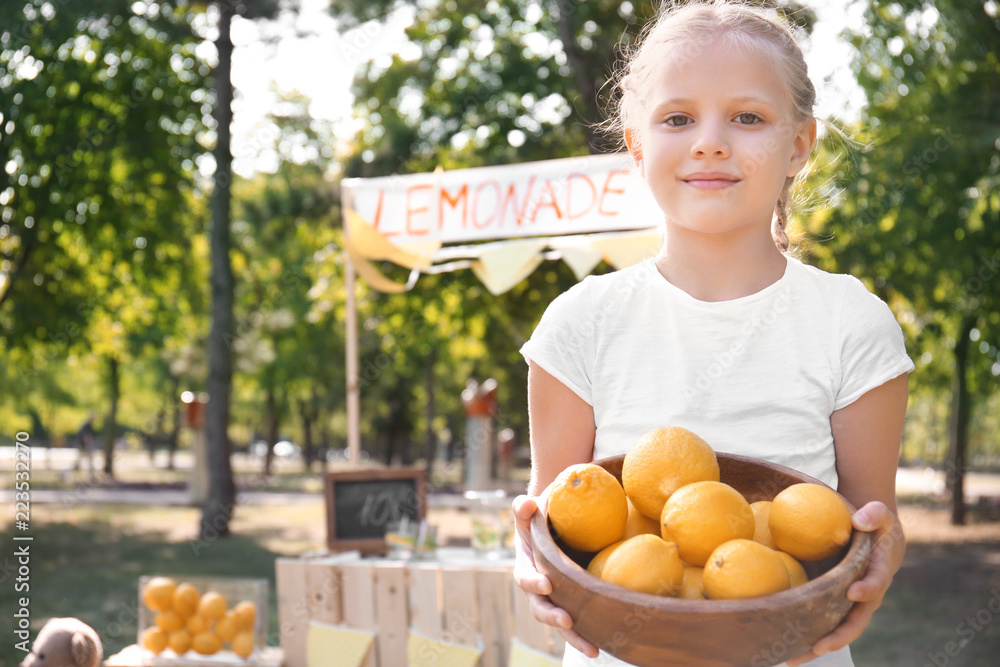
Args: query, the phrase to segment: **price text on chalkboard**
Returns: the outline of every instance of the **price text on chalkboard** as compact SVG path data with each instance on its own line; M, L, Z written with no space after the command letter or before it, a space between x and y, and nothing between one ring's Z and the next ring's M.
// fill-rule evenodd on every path
M386 549L385 534L388 527L404 518L417 523L425 516L425 480L423 469L406 468L332 472L325 475L325 489L328 530L328 548L334 552L358 548L363 553L384 553Z

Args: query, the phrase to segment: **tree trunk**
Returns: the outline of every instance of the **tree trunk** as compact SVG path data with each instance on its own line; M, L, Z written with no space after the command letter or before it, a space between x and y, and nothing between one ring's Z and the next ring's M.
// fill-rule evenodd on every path
M306 472L310 472L312 463L314 458L314 450L312 432L312 425L316 415L316 411L310 406L310 401L303 399L300 403L300 413L302 421L303 437L303 455Z
M437 350L432 347L425 371L425 390L427 397L427 403L425 409L426 430L425 439L426 479L433 480L433 467L436 454L436 436L433 425L436 414L434 368L436 364Z
M174 458L178 443L179 435L181 427L181 414L179 398L179 378L171 376L171 390L169 398L169 404L172 417L171 433L168 436L168 470L174 470Z
M231 445L228 435L232 381L233 297L234 291L230 252L230 190L232 175L232 158L230 149L233 89L231 79L233 45L230 32L232 9L225 3L218 3L219 23L216 44L218 59L215 75L216 104L213 114L216 124L217 141L213 153L216 164L213 190L210 203L212 219L210 246L211 260L212 323L209 341L209 375L207 385L209 396L205 417L205 426L209 471L209 493L201 516L200 535L204 540L227 535L235 504L235 488L230 459Z
M274 449L278 439L279 423L278 414L274 389L269 387L267 391L265 407L265 438L267 446L264 462L263 475L266 477L270 475L273 463L274 453Z
M558 21L560 37L564 51L576 76L580 97L579 101L584 105L582 127L584 131L592 154L602 153L599 147L601 139L594 125L602 119L597 96L597 86L592 74L594 68L581 53L575 41L575 28L572 8L575 3L570 0L558 0L559 16ZM572 106L577 100L569 100Z
M963 526L965 519L964 484L965 458L967 446L967 432L969 416L967 377L967 358L970 341L970 334L975 325L976 317L967 314L963 319L955 348L955 365L949 427L949 455L946 468L947 483L952 499L951 524Z
M327 472L332 440L328 426L323 426L321 421L320 445L323 455L321 458L321 469L323 473Z
M111 356L109 360L109 397L110 401L109 412L104 428L104 472L109 478L113 478L113 461L115 442L117 438L117 412L120 390L119 366L117 358Z

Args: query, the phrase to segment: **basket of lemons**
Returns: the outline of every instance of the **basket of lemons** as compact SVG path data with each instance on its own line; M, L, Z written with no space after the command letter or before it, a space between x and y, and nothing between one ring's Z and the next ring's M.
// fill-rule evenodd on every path
M264 579L189 577L151 575L140 577L138 589L139 597L138 644L143 650L143 664L156 666L213 664L246 664L263 645L266 623L268 581Z
M547 506L532 518L531 535L536 567L552 581L551 600L570 614L576 631L600 648L638 666L744 667L778 664L805 651L836 627L852 607L845 590L865 572L871 548L870 535L852 529L853 506L834 490L815 479L784 466L749 457L714 452L704 440L683 428L658 428L644 435L627 454L569 467L550 485Z

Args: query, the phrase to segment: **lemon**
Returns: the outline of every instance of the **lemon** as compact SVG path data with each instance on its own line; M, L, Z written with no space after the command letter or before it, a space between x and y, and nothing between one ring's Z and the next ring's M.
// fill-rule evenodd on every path
M749 504L740 493L730 486L721 482L703 481L686 485L673 493L664 506L661 521L661 535L663 539L678 544L681 558L690 565L704 566L710 554L720 545L730 540L740 538L752 538L754 531L754 519Z
M788 569L776 551L750 539L735 539L722 544L712 552L704 568L703 579L706 596L710 599L736 599L760 596L779 592L790 587L790 578Z
M174 580L168 577L153 577L146 584L143 589L142 596L143 603L152 611L165 611L171 608L172 597L176 587Z
M750 504L754 517L755 530L752 539L760 543L773 549L777 548L771 535L768 523L771 504L771 501L759 501Z
M699 567L686 565L684 568L684 574L679 597L685 599L702 600L706 599L703 580L703 568Z
M200 599L200 595L197 589L192 585L188 583L181 583L177 587L172 596L172 609L185 618L193 615L197 612Z
M772 502L769 519L770 532L778 549L788 553L797 559L805 561L816 561L833 556L850 540L852 529L851 516L847 506L838 494L828 487L811 483L800 483L789 486L776 495Z
M229 612L215 623L214 631L221 641L226 642L231 641L238 631L238 626L234 612Z
M186 628L193 636L210 630L211 626L211 623L206 617L196 614L186 619Z
M142 647L156 654L161 653L167 647L168 641L168 636L160 627L152 626L145 629L141 634L140 643Z
M254 647L254 638L252 632L244 630L239 632L233 639L231 643L232 650L240 657L245 659L253 653Z
M172 610L167 610L157 615L154 622L159 627L166 633L170 633L179 630L185 626L185 621L181 616Z
M808 582L808 576L804 568L801 563L789 554L781 551L776 551L782 559L789 573L791 583L791 587L799 586Z
M687 429L676 427L655 428L643 435L625 455L622 470L622 484L628 496L643 515L653 520L659 521L665 503L672 493L683 486L697 481L718 481L720 473L717 458L711 447L701 438Z
M244 630L253 630L255 621L257 608L253 602L244 600L240 602L233 608L233 612L236 619L238 628Z
M594 553L621 539L627 519L627 503L625 493L617 479L602 467L592 463L568 466L553 482L549 489L548 516L556 532L570 548Z
M674 596L679 592L684 576L684 568L676 545L651 534L641 534L609 546L597 554L588 566L588 571L606 581L631 590L662 596Z
M210 621L214 621L221 618L225 615L227 608L227 603L224 597L220 593L211 591L204 594L199 601L198 613L202 616Z
M660 536L659 522L645 516L637 510L631 500L626 497L628 510L625 528L621 538L623 540L633 537L640 534L649 534Z
M218 652L222 649L222 643L216 635L210 632L203 632L195 635L192 639L192 647L195 652L204 655L212 655Z
M192 643L192 635L185 629L180 629L168 634L168 646L176 655L182 655L191 649Z

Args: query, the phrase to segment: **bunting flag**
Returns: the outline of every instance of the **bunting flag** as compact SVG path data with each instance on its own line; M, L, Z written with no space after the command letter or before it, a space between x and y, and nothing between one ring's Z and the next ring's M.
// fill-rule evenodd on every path
M407 648L407 667L476 667L483 653L479 648L455 644L432 638L410 631L408 635Z
M580 280L604 260L616 268L624 268L655 254L659 247L661 213L627 153L550 160L528 163L365 179L346 179L342 181L345 225L345 250L363 280L378 291L397 293L412 288L419 274L471 268L492 294L502 294L532 273L544 259L563 259ZM386 260L412 270L406 285L389 280L373 263Z
M471 266L474 273L493 295L504 293L520 282L533 272L542 261L542 252L548 243L543 239L526 239L490 244L491 247L480 252L477 259Z
M551 655L529 647L515 638L511 642L508 667L561 667L562 660Z
M308 629L306 651L306 667L360 667L372 646L375 636L374 632L343 627L310 620Z

